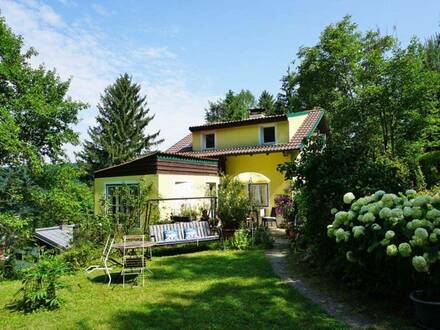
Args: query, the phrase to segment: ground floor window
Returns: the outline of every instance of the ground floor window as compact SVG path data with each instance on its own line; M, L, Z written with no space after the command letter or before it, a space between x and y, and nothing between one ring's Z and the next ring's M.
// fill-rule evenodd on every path
M217 184L214 182L207 182L206 184L206 188L207 196L216 196L217 192Z
M140 227L140 220L141 216L140 211L136 204L136 200L139 195L139 184L106 184L106 195L107 209L115 221L115 222L132 227Z
M267 183L260 183L258 184L249 184L248 187L249 196L251 200L256 206L263 207L268 207L269 205L269 195L268 197L269 188Z

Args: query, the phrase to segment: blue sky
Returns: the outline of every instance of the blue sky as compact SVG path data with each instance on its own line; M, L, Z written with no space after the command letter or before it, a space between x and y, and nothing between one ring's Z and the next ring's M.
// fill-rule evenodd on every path
M1 13L14 31L24 37L26 46L33 46L41 53L33 61L34 65L45 63L48 68L55 67L64 80L72 76L71 96L90 103L90 108L81 114L81 121L77 128L84 140L88 126L95 124L96 104L103 89L121 73L128 71L141 86L149 102L151 112L157 114L151 129L161 129L161 136L166 140L161 149L165 148L187 133L187 126L203 122L203 110L210 100L218 99L228 90L250 89L257 96L264 88L276 94L280 85L279 81L300 46L314 45L324 27L339 20L346 14L351 14L362 30L378 28L385 33L395 33L404 45L415 35L423 40L439 30L440 10L439 1L358 1L354 0L288 1L189 1L136 1L24 0L20 1L0 0ZM76 149L67 145L70 154Z

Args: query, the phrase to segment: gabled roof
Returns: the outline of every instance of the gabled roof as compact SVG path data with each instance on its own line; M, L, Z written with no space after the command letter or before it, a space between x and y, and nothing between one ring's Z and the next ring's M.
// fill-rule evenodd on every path
M287 120L287 114L279 114L281 115L276 115L257 117L238 120L234 120L208 123L196 126L188 127L191 132L206 130L216 129L230 127L244 126L249 125L263 123L267 123L280 121Z
M189 136L186 137L180 141L168 150L176 150L175 152L182 155L201 157L215 157L227 155L236 155L260 153L280 152L297 150L301 149L303 140L311 136L316 129L324 115L324 111L321 109L316 109L306 112L307 116L297 130L295 134L288 143L271 145L240 146L221 149L197 151L187 151L191 146L191 141L186 141L187 144L181 142Z
M165 151L168 153L174 153L187 151L191 151L192 149L192 134L190 133L182 139L172 146L167 150Z

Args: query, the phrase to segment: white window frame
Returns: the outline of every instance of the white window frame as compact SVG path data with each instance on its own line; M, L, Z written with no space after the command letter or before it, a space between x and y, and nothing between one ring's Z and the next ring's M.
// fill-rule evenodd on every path
M205 182L206 187L207 191L207 192L211 192L211 190L209 188L213 186L214 192L215 192L215 196L217 196L218 189L218 185L217 182L208 181L210 182Z
M105 186L104 193L104 198L107 199L109 195L108 192L108 188L113 186L132 185L137 185L139 188L140 184L139 181L135 180L126 180L128 181L124 181L106 182L104 184L104 188ZM137 228L141 228L142 224L141 223L141 219L139 219L139 227L135 227ZM119 204L120 201L118 201L117 207L120 207Z
M104 188L105 186L104 193L104 197L107 197L108 193L108 186L119 185L125 185L138 184L139 186L139 181L135 180L126 180L128 181L124 181L106 182L104 184Z
M270 200L269 200L271 195L270 194L270 183L250 183L247 185L248 191L248 195L250 199L251 197L250 190L250 186L253 185L260 185L258 186L266 185L267 189L265 190L267 191L266 198L267 204L265 205L257 205L257 206L262 208L266 208L270 206Z
M217 140L216 131L204 131L206 132L202 132L201 137L201 142L202 150L211 150L216 149L217 145ZM213 134L214 136L214 147L212 148L207 148L206 145L206 135L210 135Z
M270 123L271 124L260 125L259 130L259 141L260 145L272 145L277 143L277 125ZM275 139L274 142L264 142L264 128L268 128L270 127L274 127L274 135Z

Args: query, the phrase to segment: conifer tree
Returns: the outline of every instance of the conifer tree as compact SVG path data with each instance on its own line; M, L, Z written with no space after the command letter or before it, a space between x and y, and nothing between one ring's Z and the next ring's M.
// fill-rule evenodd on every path
M297 77L297 73L289 67L285 75L282 77L281 82L282 84L280 92L277 97L277 100L275 105L277 113L282 113L293 112L302 110L300 104L299 99L297 94L298 84Z
M89 128L89 140L85 141L83 149L78 155L80 161L91 175L94 170L109 166L116 165L134 158L146 152L163 141L163 139L158 139L160 131L150 134L146 134L146 128L153 119L155 115L149 115L149 110L147 107L146 96L140 96L140 85L133 82L131 77L126 73L117 78L116 82L106 88L97 107L99 112L97 118L97 126Z
M257 107L265 109L265 113L268 115L272 115L276 114L275 101L273 95L266 90L264 90L259 97Z

